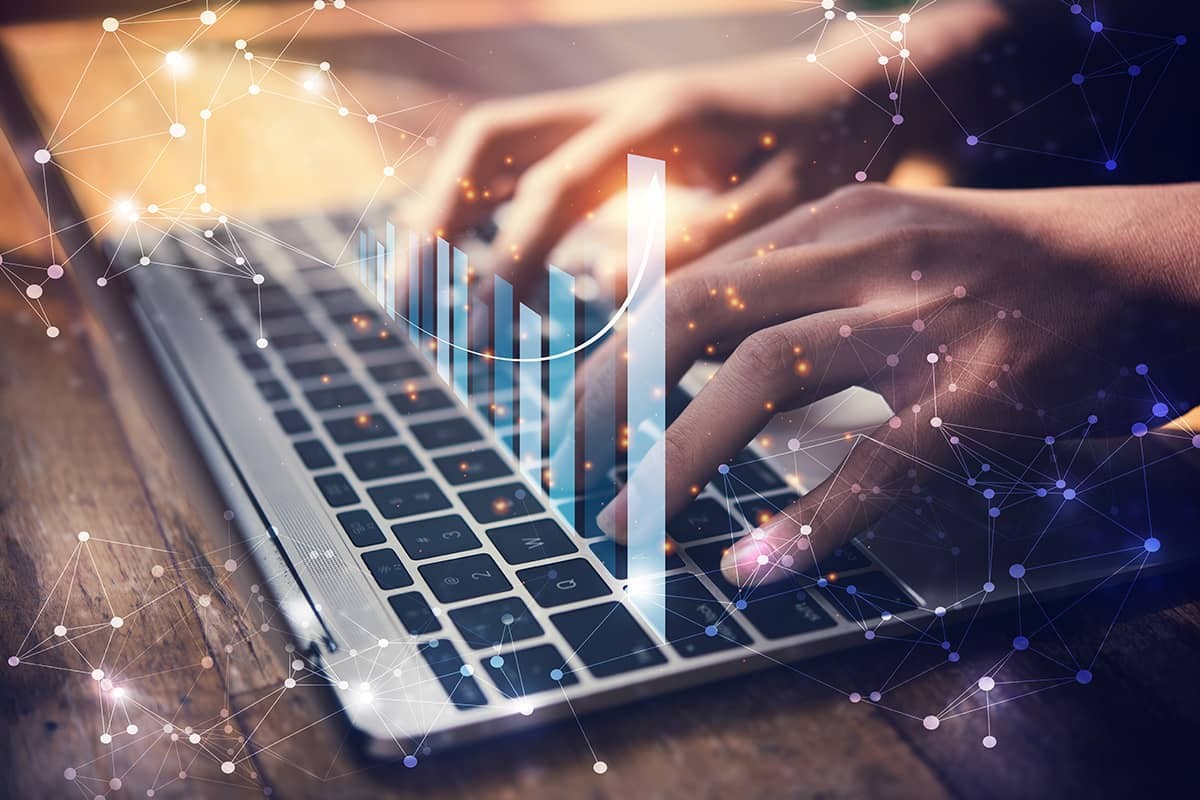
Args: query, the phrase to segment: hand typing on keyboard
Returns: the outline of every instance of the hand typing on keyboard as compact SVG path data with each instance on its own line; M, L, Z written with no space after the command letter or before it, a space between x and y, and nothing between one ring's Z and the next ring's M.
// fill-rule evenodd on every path
M1183 251L1174 214L1200 207L1200 186L1019 191L940 190L915 193L868 185L842 190L678 270L667 287L667 382L677 381L697 359L716 353L728 359L668 429L659 446L666 466L667 518L672 518L780 410L798 408L856 385L880 392L896 415L875 430L853 432L851 452L828 479L769 519L725 554L720 566L730 583L769 581L807 568L876 518L895 499L956 462L957 436L978 438L994 430L1039 448L1049 434L1088 425L1088 436L1128 433L1150 413L1138 394L1110 392L1097 418L1097 387L1114 381L1118 366L1140 363L1148 336L1155 344L1156 376L1192 398L1199 387L1195 370L1167 356L1172 330L1182 330L1200 314L1200 265L1194 248ZM598 352L584 367L579 383L585 393L613 392L617 359ZM640 486L637 472L597 521L602 530L621 538L628 495ZM768 255L750 255L766 240L778 244ZM1127 336L1126 321L1137 318L1140 336ZM590 404L585 397L576 411L582 421ZM1053 424L1038 409L1053 409Z

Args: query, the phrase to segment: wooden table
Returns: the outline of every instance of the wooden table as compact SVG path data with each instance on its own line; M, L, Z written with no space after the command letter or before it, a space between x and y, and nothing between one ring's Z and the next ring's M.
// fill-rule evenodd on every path
M1058 688L997 707L991 716L998 747L984 750L981 714L948 720L934 733L914 718L853 703L824 684L862 688L862 676L895 661L894 653L852 653L805 662L605 712L428 758L415 770L363 760L327 691L316 686L280 693L289 658L279 616L254 585L259 580L222 514L223 506L135 340L97 326L65 284L45 299L65 333L53 342L12 291L0 295L0 656L29 651L29 641L48 640L43 653L12 669L0 663L0 714L6 739L0 750L0 778L11 797L129 796L210 797L340 797L925 797L1133 796L1194 782L1191 767L1200 707L1200 605L1195 572L1141 581L1109 636L1090 685ZM992 662L1010 632L1002 621L980 621L974 636L994 639L957 664L911 680L887 698L895 708L940 708ZM127 721L101 722L99 688L83 664L106 650L132 692L124 702L140 731L101 744L101 730L122 731ZM0 159L0 187L26 213L0 221L0 241L21 241L38 228L32 198L20 186L10 162ZM1095 642L1104 635L1110 616L1076 620L1064 629L1069 644ZM252 757L232 776L218 770L223 751L243 754L241 737L250 737ZM55 47L78 54L82 36L67 22ZM72 646L54 643L53 627L67 606ZM182 741L172 743L160 725L173 721ZM203 733L200 745L189 744L183 724ZM598 757L610 766L602 777L591 770ZM107 623L115 613L128 618L118 631ZM1110 593L1114 608L1125 592L1120 586ZM70 767L79 789L63 778Z

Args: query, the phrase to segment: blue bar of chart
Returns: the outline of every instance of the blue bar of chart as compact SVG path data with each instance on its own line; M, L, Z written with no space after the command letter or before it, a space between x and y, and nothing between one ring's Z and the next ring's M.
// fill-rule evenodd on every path
M459 400L489 412L500 442L511 451L531 486L544 488L550 505L570 527L585 527L613 498L609 469L624 465L629 471L627 527L629 598L642 617L665 639L665 472L661 444L665 424L665 282L664 162L630 155L627 162L627 265L623 303L616 304L616 287L601 279L603 300L617 307L605 321L583 312L576 294L577 276L549 265L545 308L535 308L532 300L514 297L513 283L495 275L490 298L471 297L468 256L443 238L423 239L417 232L408 233L406 257L398 256L396 228L388 221L383 242L370 229L359 232L358 279L390 318L407 325L409 340L434 364L437 374ZM577 369L586 358L607 358L608 364L595 364L599 375L627 374L624 418L617 418L617 398L604 392L583 393L582 419L576 419ZM614 332L623 314L626 354L596 347Z

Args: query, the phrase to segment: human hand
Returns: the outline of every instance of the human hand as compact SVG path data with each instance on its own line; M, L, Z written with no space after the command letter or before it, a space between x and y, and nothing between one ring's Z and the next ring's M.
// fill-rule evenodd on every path
M1035 441L1085 423L1091 436L1130 432L1131 424L1176 416L1187 409L1152 412L1140 396L1102 391L1123 368L1150 360L1158 382L1195 398L1200 377L1186 353L1188 328L1200 317L1200 255L1180 232L1195 230L1200 186L1013 191L942 190L915 194L869 184L834 193L676 272L666 287L668 385L706 354L729 354L722 367L664 434L661 458L647 457L647 463L665 464L667 519L682 510L696 492L776 414L858 385L881 393L897 415L876 430L854 436L851 452L830 477L730 550L721 566L728 580L741 584L773 580L805 569L885 511L899 484L913 485L910 470L943 475L956 463L956 436L999 430ZM619 375L603 374L621 360L599 354L584 366L584 392L612 392ZM627 493L641 485L637 472L598 521L606 531L623 537ZM767 255L747 257L769 239L778 247ZM586 428L586 408L601 406L584 398L576 411Z

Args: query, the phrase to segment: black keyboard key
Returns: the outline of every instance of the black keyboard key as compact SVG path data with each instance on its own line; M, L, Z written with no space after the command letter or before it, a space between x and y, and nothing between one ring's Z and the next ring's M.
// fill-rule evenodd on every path
M487 534L506 561L511 564L521 564L544 559L556 557L576 552L575 546L555 521L551 519L541 519L488 530Z
M441 625L423 595L418 592L409 592L388 597L389 603L409 634L414 635L420 635L441 630Z
M766 584L752 590L745 599L746 607L741 613L768 639L778 639L811 632L835 626L835 622L806 591L792 587L787 588Z
M359 501L358 495L345 477L338 473L333 473L316 477L315 481L329 505L335 508L354 504Z
M413 584L413 580L395 552L389 549L382 549L365 553L361 556L380 588L386 591L405 587Z
M272 379L265 379L257 382L256 384L264 399L268 402L273 402L287 399L289 395L287 389L278 380Z
M366 481L387 477L397 476L420 471L421 465L409 449L401 444L349 453L344 456L359 479Z
M667 660L625 607L614 601L552 615L551 620L578 657L596 677L605 677L663 663Z
M481 450L473 452L441 457L435 460L435 464L449 483L457 485L512 475L512 470L499 454L491 450Z
M592 550L613 576L620 580L626 580L628 576L628 548L609 539L590 544ZM671 548L664 553L665 571L669 571L681 568L685 565L679 555Z
M540 606L549 608L603 596L610 594L609 586L585 559L577 558L521 570L516 576Z
M271 347L281 350L291 349L304 346L308 346L325 343L325 338L316 330L306 329L283 333L274 333L270 338Z
M423 447L430 450L435 450L477 440L481 438L479 433L471 423L465 418L458 417L430 423L410 426L410 431Z
M769 493L787 488L786 484L771 468L770 463L751 452L743 451L730 463L728 475L715 475L711 481L726 497L738 497Z
M337 357L330 356L301 361L287 361L287 368L296 380L302 380L338 374L348 372L345 366Z
M734 520L721 503L711 499L701 499L693 502L667 525L667 531L678 542L688 542L719 535L728 535L741 529L740 524Z
M554 645L545 644L505 655L497 655L483 660L483 664L495 685L504 696L511 699L578 683L578 679L572 673Z
M370 398L362 388L353 384L341 386L324 387L306 391L305 395L310 405L317 411L324 411L346 407L367 404L371 402Z
M719 590L732 600L739 598L741 594L740 588L724 579L720 566L725 552L733 545L733 541L719 541L711 543L688 548L686 552L696 564L700 571L708 577Z
M471 676L471 670L465 669L464 663L451 643L443 639L436 639L421 644L418 649L455 706L461 710L486 705L487 701L475 678Z
M540 513L544 510L540 503L532 497L524 486L517 482L488 488L464 492L459 496L478 522L488 524L527 515Z
M334 460L322 443L314 439L295 442L295 448L306 467L311 470L324 469L334 465Z
M473 649L482 649L540 636L544 631L523 601L516 597L508 597L454 610L448 613L451 619L461 632L466 643Z
M386 538L368 511L359 509L340 513L337 517L348 537L356 547L367 547L382 544L386 541Z
M460 515L451 515L391 526L392 531L409 557L417 560L442 556L474 549L480 547L481 543Z
M434 482L428 479L415 480L368 489L368 493L386 519L393 519L436 511L450 507L450 503Z
M840 573L871 568L875 565L855 544L849 542L838 548L831 554L819 560L819 567L822 573Z
M279 423L285 432L292 435L311 431L311 426L303 414L295 409L283 409L275 412L275 415Z
M405 415L416 414L451 407L452 402L449 396L439 389L434 388L414 389L409 391L389 395L389 400L399 414Z
M257 352L249 352L240 355L240 360L245 368L252 371L264 370L268 368L269 364L263 355Z
M800 497L794 492L785 492L779 494L761 497L746 498L736 502L736 506L742 517L747 520L751 527L760 527L766 524L773 518L786 509Z
M403 342L391 334L391 332L385 329L376 334L362 337L353 338L349 340L351 348L360 353L367 353L400 348L404 346Z
M666 637L683 657L694 657L749 644L751 640L742 627L730 618L731 608L722 605L707 591L694 575L682 574L668 578L665 587L666 621Z
M880 616L884 612L896 614L911 610L917 607L915 602L893 581L881 572L871 572L847 576L833 575L828 578L828 586L823 589L833 605L843 610L846 616L854 620L864 620Z
M508 591L512 586L493 559L487 554L477 554L456 559L420 566L419 570L438 600L445 604Z
M399 360L369 367L368 371L375 380L381 384L427 376L427 369L415 360Z
M231 325L223 328L222 332L226 339L232 342L239 344L249 345L252 341L249 333L240 327L235 325Z
M396 431L386 419L378 414L364 413L358 415L325 421L325 426L331 436L337 444L345 445L382 438L390 437L396 435Z

